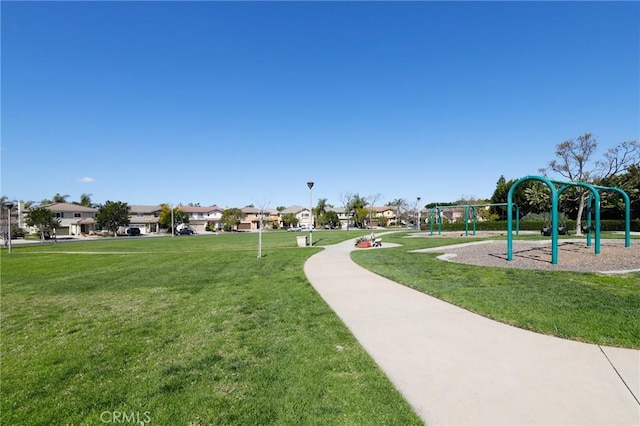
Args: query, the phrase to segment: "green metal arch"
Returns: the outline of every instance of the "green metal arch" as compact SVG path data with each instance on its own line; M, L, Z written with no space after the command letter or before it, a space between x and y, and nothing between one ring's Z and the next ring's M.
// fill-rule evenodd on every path
M441 211L439 207L433 207L430 212L429 218L430 226L430 233L431 237L433 234L434 212L437 216L438 226L438 232L440 236L442 232L442 229Z
M486 204L470 204L465 207L465 236L469 235L468 234L468 218L469 210L473 210L474 214L473 227L473 235L476 235L476 212L475 208L478 207L504 206L507 206L507 203L488 203ZM519 235L519 219L520 215L519 210L519 206L515 203L516 211L516 235Z
M613 191L622 195L625 202L625 247L631 247L630 226L630 207L631 203L630 198L624 190L614 187L607 187L595 185L591 185L600 191ZM590 226L591 218L589 214L590 212L590 207L593 201L593 197L590 195L587 206L588 206L587 219L587 226ZM596 227L599 233L599 214L600 204L596 199ZM590 235L587 235L587 246L591 245Z
M595 212L596 220L595 218L596 223L594 231L595 239L594 253L599 255L600 251L600 196L598 191L595 186L582 182L568 182L570 183L555 181L551 181L556 184L563 185L557 192L558 197L566 190L571 187L580 186L589 189L591 193L589 199L594 196L596 203ZM590 246L589 242L587 246Z
M625 247L631 246L630 233L630 199L626 192L616 187L606 187L579 182L566 182L554 181L542 176L526 176L516 181L511 187L508 193L508 247L507 260L511 262L513 255L512 250L513 246L512 217L513 195L516 189L522 182L530 180L536 180L545 183L549 188L552 195L551 199L552 203L551 211L552 227L552 264L557 264L558 258L558 204L559 196L566 190L571 187L579 186L589 189L590 195L587 204L587 226L591 226L591 206L595 200L595 221L596 223L594 231L595 239L595 254L600 254L600 191L615 191L622 195L625 200ZM587 236L587 246L591 246L590 233ZM555 184L562 185L560 189L556 188Z
M525 177L518 179L511 187L508 193L507 202L508 207L507 210L507 237L507 260L511 261L513 257L513 226L512 222L513 218L513 195L516 189L522 182L530 180L536 180L545 183L549 188L552 195L551 199L552 203L551 211L552 231L552 264L557 264L558 258L558 191L552 181L542 176L525 176Z

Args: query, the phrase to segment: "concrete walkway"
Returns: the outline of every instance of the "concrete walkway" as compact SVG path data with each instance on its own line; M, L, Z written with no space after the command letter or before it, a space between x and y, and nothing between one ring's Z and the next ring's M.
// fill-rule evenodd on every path
M314 287L342 320L416 411L428 425L640 425L640 351L586 344L533 333L490 320L398 284L365 270L351 261L349 254L354 248L354 240L327 247L305 263L305 273Z

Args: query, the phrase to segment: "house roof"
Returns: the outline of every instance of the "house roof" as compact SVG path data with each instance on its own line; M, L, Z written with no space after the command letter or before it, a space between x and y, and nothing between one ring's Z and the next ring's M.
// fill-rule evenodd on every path
M133 213L153 214L152 213L162 210L160 205L131 205L130 208L130 212Z
M93 218L83 218L76 223L79 224L95 224L96 222L97 221Z
M216 211L222 211L222 209L215 205L213 206L204 206L206 207L198 206L177 206L175 207L188 213L208 213Z
M260 209L253 207L244 207L240 210L244 213L247 214L255 214L260 213Z
M54 212L78 212L95 213L99 210L91 207L87 207L75 204L67 203L54 203L50 204L39 206L45 208Z
M390 211L388 210L395 212L396 210L397 209L393 206L377 206L379 207L374 207L371 209L377 212L381 212Z
M286 213L293 213L295 214L300 212L304 210L308 210L308 208L297 205L293 205L281 211L281 213L285 214Z

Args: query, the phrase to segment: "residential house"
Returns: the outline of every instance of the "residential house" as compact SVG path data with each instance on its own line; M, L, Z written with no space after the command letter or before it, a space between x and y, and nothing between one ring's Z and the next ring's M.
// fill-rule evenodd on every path
M130 223L129 227L140 229L141 234L157 233L159 229L158 219L161 211L161 206L157 205L131 205L129 219Z
M298 226L300 226L308 229L312 223L312 220L309 208L303 207L298 205L294 205L285 209L280 212L280 217L285 214L291 213L295 216L298 221Z
M259 229L261 220L262 221L264 229L268 229L272 228L274 223L277 223L276 227L281 227L282 225L279 212L274 209L261 209L253 207L242 207L243 218L240 224L238 224L238 230L255 230Z
M212 206L205 207L197 206L178 206L178 208L186 212L189 216L189 222L188 227L198 233L205 232L207 228L211 230L218 230L222 229L221 218L222 220L222 210L219 206Z
M395 207L391 206L382 206L380 207L368 207L371 211L371 217L370 226L375 227L379 226L379 222L377 218L381 216L387 218L387 224L395 223L396 216L396 212Z
M56 231L57 236L68 235L85 235L94 232L96 228L96 215L98 211L96 208L67 203L53 203L40 206L46 208L54 213L60 224Z
M350 226L354 226L352 221L353 217L351 213L352 212L347 212L347 210L343 207L338 207L336 208L331 208L327 210L332 211L334 211L338 216L339 221L340 219L341 227L342 229L346 229Z

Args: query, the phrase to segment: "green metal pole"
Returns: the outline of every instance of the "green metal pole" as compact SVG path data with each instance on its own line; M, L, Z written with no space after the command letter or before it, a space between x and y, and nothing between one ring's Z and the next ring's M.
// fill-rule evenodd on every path
M552 191L552 209L551 213L552 223L552 264L558 264L558 197L557 191Z
M592 211L591 206L593 202L593 195L591 194L589 195L586 213L586 220L587 228L591 229L591 225L592 217L591 219ZM591 232L587 232L587 247L591 247Z
M475 207L472 206L473 214L473 234L475 237L476 233L476 228L477 214L475 210Z
M470 207L468 204L465 208L465 213L464 217L465 225L465 236L468 236L468 211Z
M433 213L435 208L432 208L430 212L429 220L430 222L430 236L434 235L433 234L433 218L434 214Z

